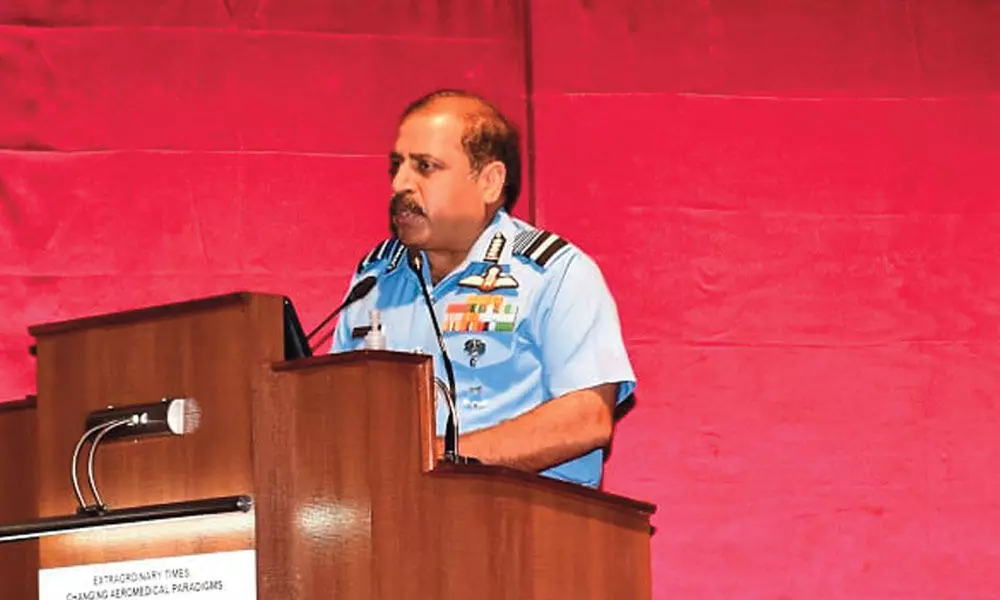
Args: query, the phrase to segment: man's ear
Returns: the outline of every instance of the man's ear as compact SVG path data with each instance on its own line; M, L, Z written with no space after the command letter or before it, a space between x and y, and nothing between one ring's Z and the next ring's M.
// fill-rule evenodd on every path
M479 174L478 181L484 202L490 206L502 204L503 200L502 196L507 174L505 165L499 161L493 161L482 168Z

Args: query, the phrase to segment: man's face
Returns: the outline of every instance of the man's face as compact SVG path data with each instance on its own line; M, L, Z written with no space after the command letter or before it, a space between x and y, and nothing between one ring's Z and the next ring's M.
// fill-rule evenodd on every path
M406 246L426 250L458 250L470 233L482 227L487 209L462 144L463 122L459 113L446 107L437 108L433 106L411 115L401 124L390 160L393 194L390 212L392 230Z

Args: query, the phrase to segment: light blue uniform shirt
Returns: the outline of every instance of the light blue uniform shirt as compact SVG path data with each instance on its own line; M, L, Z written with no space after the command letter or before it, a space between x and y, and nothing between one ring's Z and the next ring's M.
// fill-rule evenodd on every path
M473 246L465 261L433 288L426 256L423 261L424 276L454 369L461 434L493 426L527 412L555 397L605 383L618 383L617 403L632 394L636 380L623 343L616 306L598 266L580 250L554 234L536 229L500 210ZM334 333L333 353L364 348L363 329L370 325L370 310L379 309L388 349L433 354L435 375L447 384L447 376L418 278L407 259L405 247L394 238L380 243L361 262L350 286L365 276L375 275L378 283L367 297L344 310ZM542 475L595 487L600 484L603 470L603 450L599 449L544 471ZM444 433L449 414L446 403L438 402L436 416L438 436Z

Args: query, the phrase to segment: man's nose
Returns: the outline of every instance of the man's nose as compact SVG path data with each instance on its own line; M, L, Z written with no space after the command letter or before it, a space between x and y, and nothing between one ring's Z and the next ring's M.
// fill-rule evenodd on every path
M404 164L400 165L392 180L392 189L394 194L402 192L410 192L414 191L414 180L412 171L405 162Z

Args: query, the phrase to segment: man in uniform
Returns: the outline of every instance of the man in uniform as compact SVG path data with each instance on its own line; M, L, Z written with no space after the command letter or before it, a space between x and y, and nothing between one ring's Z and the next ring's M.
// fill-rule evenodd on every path
M373 309L378 310L388 349L434 353L434 373L444 382L446 371L427 304L432 303L454 371L460 454L491 464L503 465L593 487L600 486L603 470L603 453L612 436L614 407L631 395L636 381L624 346L615 304L596 263L566 240L511 217L510 212L519 195L521 168L517 132L498 110L480 98L462 91L442 90L411 103L402 116L390 162L392 193L390 216L393 237L378 244L362 260L350 285L370 275L377 278L373 291L343 312L334 333L333 353L362 348ZM446 402L437 402L437 435L444 435L450 414ZM445 446L441 437L435 445L439 455Z

